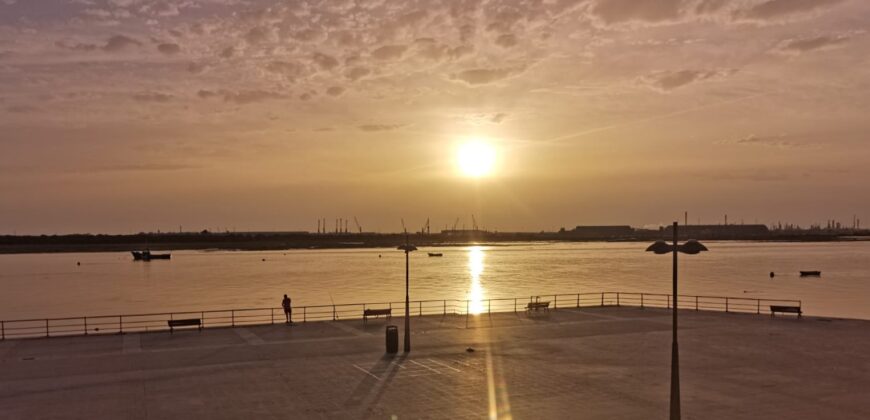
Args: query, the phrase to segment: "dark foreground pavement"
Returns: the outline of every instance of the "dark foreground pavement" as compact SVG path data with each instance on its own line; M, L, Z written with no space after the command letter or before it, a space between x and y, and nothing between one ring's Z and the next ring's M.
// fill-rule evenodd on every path
M670 314L666 309L608 308L563 309L539 314L496 314L467 318L455 315L412 318L413 350L409 355L384 356L384 321L344 321L176 332L0 341L0 419L74 418L186 419L275 418L488 418L608 418L633 419L667 418L670 351ZM681 313L681 356L683 419L870 419L870 321L834 320L685 311ZM401 317L390 320L402 329Z

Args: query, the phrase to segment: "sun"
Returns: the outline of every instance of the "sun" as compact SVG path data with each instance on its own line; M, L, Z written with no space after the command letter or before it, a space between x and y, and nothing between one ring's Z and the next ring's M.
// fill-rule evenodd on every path
M491 175L496 158L495 148L486 142L480 141L471 141L461 145L458 150L457 161L460 170L464 175L477 178Z

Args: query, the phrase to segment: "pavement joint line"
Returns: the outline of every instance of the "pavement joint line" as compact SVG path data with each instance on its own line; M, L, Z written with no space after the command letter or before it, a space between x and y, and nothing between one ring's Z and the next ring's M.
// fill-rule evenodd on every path
M379 381L382 379L376 375L372 373L368 370L361 367L356 364L352 363L352 367L353 366L357 369L365 373Z
M461 372L461 370L455 368L445 364L432 359L426 359L433 363L444 367L455 371L457 372Z
M422 364L414 360L410 360L410 362L427 369L437 374L441 374L441 372L428 366Z
M233 328L233 331L240 337L248 344L253 346L257 346L262 345L266 343L262 338L258 336L253 332L246 328Z

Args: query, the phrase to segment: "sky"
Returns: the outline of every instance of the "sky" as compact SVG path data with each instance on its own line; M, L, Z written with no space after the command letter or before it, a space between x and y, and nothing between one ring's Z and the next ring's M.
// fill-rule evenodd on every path
M870 3L865 0L626 0L431 1L127 0L0 0L0 234L223 230L316 230L318 218L358 220L363 230L387 232L417 229L430 219L433 231L458 224L502 231L539 231L585 224L660 225L688 216L690 223L755 223L822 223L833 218L851 226L853 214L870 224L870 117ZM493 172L480 178L465 177L457 166L457 151L473 140L491 145L495 154Z

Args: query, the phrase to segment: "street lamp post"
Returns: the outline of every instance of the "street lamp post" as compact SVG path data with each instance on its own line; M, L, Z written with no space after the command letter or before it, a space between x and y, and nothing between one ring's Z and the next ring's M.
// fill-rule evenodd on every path
M681 419L680 404L679 363L678 337L677 333L678 329L678 271L677 256L680 252L692 255L708 250L704 245L695 240L688 240L683 245L678 244L678 223L673 221L673 244L671 245L662 240L657 241L645 250L659 254L673 253L673 278L672 282L673 292L672 323L672 347L671 370L670 407L670 420L677 420Z
M409 296L409 253L418 249L414 245L407 244L407 235L406 237L406 243L403 245L396 248L405 252L406 260L406 274L405 278L406 282L405 287L406 292L405 301L405 324L404 347L404 353L410 352L411 348L410 331L410 313L409 309L410 305Z

